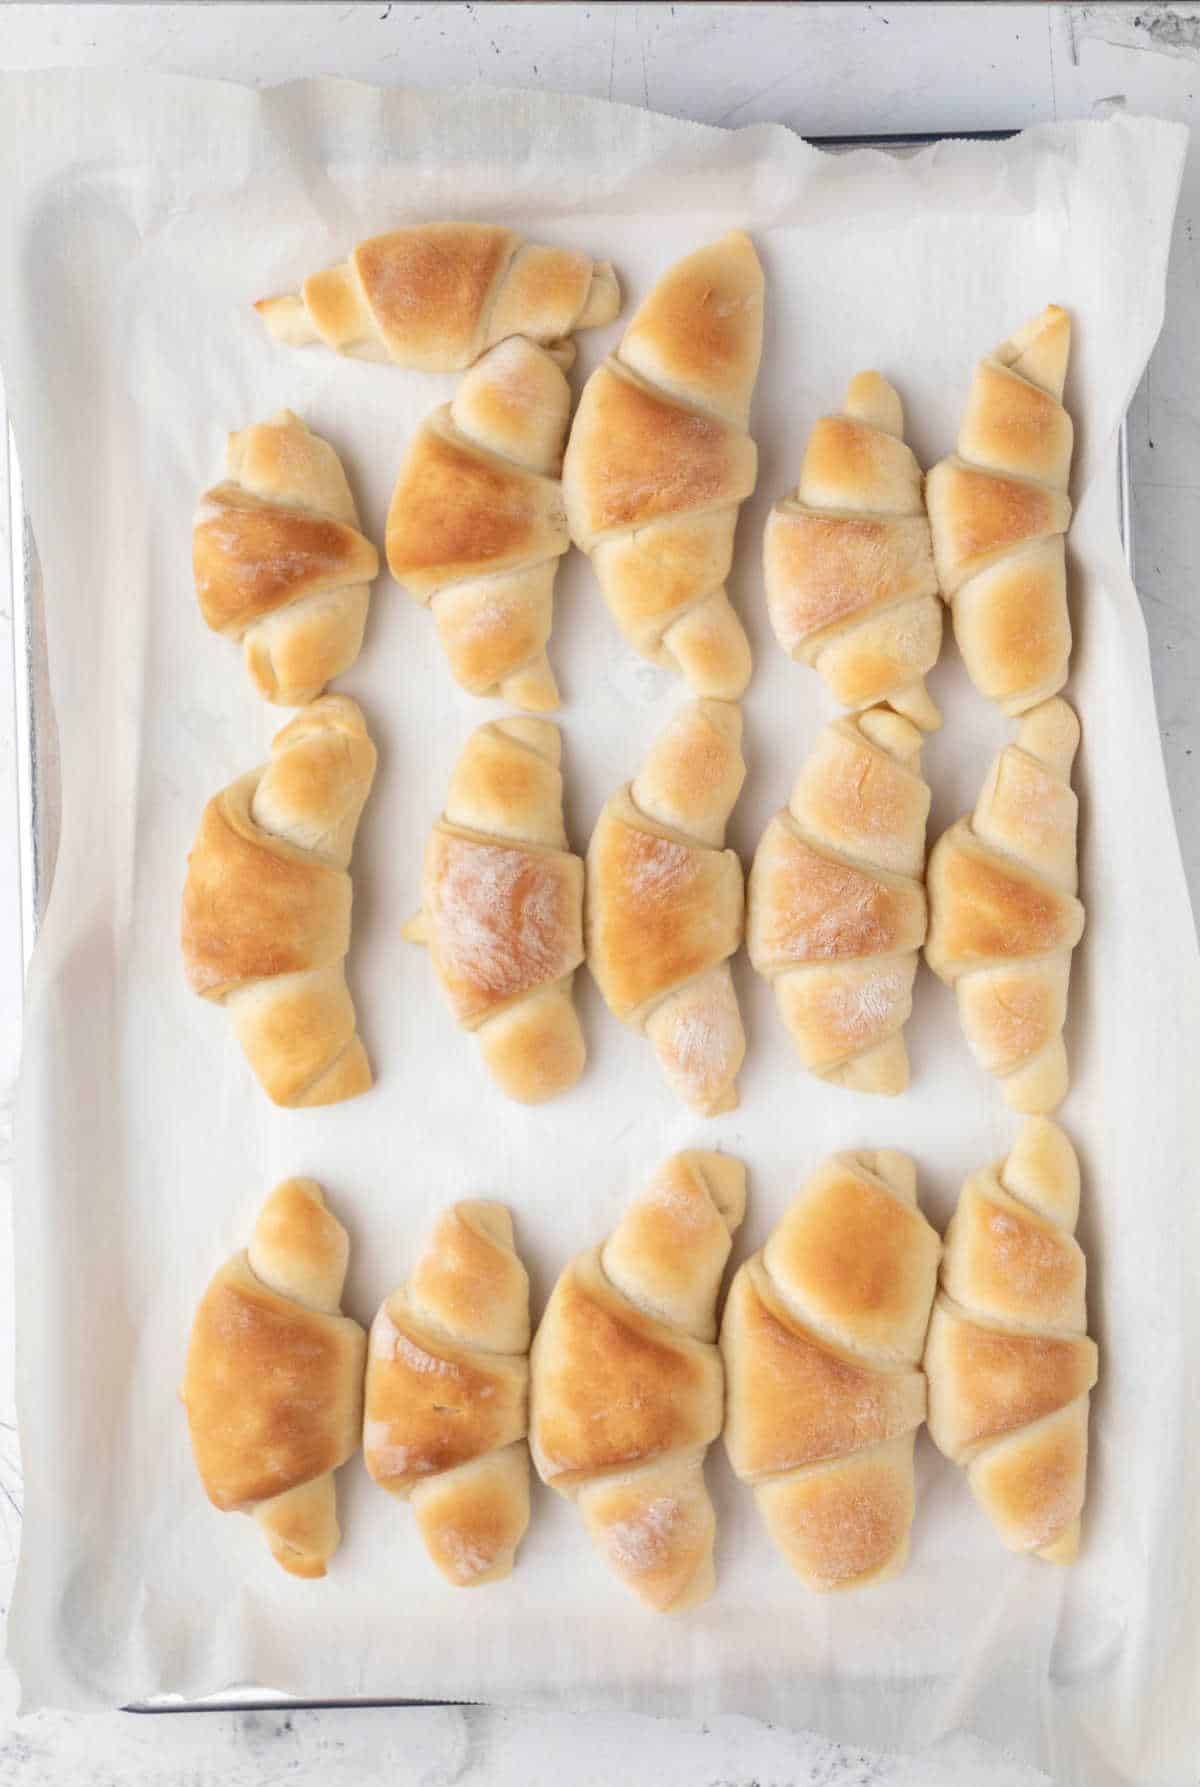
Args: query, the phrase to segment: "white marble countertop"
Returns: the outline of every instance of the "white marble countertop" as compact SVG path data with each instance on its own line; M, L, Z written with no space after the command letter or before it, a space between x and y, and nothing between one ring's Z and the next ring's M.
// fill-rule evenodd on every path
M475 82L602 95L718 125L777 120L808 136L1012 128L1047 119L1087 117L1106 101L1200 125L1200 5L1112 5L738 4L374 4L242 5L5 5L0 8L0 67L137 66L266 84L321 72L386 83L444 86ZM334 1710L159 1717L14 1715L15 1686L9 1672L0 1683L0 1787L109 1782L235 1787L286 1780L298 1787L333 1787L370 1782L586 1787L630 1777L666 1787L879 1783L903 1787L1031 1787L1045 1779L968 1740L952 1740L920 1759L878 1756L732 1717L707 1726L638 1718L509 1713L482 1708ZM1165 330L1129 414L1137 577L1150 634L1164 752L1193 900L1200 891L1200 635L1195 580L1200 558L1200 293L1194 232L1200 225L1200 143L1190 153L1178 216ZM12 704L7 671L0 670L0 1282L8 1282L11 1099L21 1032ZM7 1299L0 1303L0 1610L7 1605L15 1559L21 1485L13 1425ZM0 608L0 664L10 659L11 614ZM0 563L7 557L6 516L0 512Z

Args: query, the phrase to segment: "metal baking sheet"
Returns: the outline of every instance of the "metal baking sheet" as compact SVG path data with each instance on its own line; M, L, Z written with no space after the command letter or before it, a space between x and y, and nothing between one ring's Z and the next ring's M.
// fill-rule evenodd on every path
M51 891L61 825L61 786L57 728L52 703L45 623L45 593L13 436L0 388L0 433L10 545L7 572L11 597L18 808L21 937L24 965L28 966ZM194 1701L166 1694L122 1709L142 1714L264 1709L462 1704L396 1697L383 1699L296 1699L262 1688L241 1685L222 1694ZM941 134L808 139L833 153L858 148L876 148L903 155L943 139ZM1127 424L1121 426L1118 445L1118 518L1127 564L1133 573L1133 530ZM1001 140L1018 133L1006 130L957 133L980 140Z

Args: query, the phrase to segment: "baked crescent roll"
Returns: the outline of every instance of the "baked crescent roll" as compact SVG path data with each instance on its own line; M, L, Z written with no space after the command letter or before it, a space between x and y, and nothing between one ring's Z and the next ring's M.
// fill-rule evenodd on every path
M705 1116L727 1111L737 1106L736 1077L745 1054L745 1036L728 961L743 940L744 878L736 852L722 848L726 824L746 776L740 749L742 716L736 704L704 699L685 704L653 746L636 779L607 801L592 837L587 858L586 936L588 964L613 1015L650 1037L669 1083L690 1108Z
M793 786L789 805L770 821L758 848L748 881L747 938L752 964L774 987L778 1007L806 1069L857 1091L898 1094L909 1084L909 1064L901 1031L911 1012L913 983L927 926L922 875L930 791L920 772L921 732L907 719L882 707L827 725Z
M1067 702L1055 697L1022 716L1015 741L994 760L973 815L959 820L935 843L926 872L931 915L925 958L935 973L955 989L964 1033L979 1064L1001 1078L1007 1103L1020 1112L1047 1113L1063 1101L1068 1087L1068 1063L1062 1033L1066 1015L1071 955L1084 930L1084 909L1077 898L1076 832L1078 803L1068 781L1080 737L1077 717Z
M226 787L206 808L190 857L182 911L182 946L188 981L194 991L229 1008L237 1036L260 1083L274 1103L291 1107L332 1104L369 1090L373 1081L345 977L344 960L350 941L352 890L348 869L356 828L374 777L377 756L358 706L347 697L330 695L302 710L273 740L271 761Z
M559 476L570 407L568 382L550 354L521 337L510 337L493 348L466 374L452 403L432 413L413 440L399 475L387 520L386 549L391 574L420 602L430 606L454 679L472 694L494 694L528 711L556 708L559 694L544 650L551 630L555 574L569 543Z
M1061 403L1070 347L1070 317L1053 304L977 366L955 454L930 470L926 492L936 562L943 595L951 605L956 640L975 687L1011 714L1021 713L1055 693L1066 682L1071 642L1066 586L1064 537L1072 515L1068 489L1073 443L1072 421Z
M360 531L358 514L340 460L333 448L290 411L283 410L270 420L228 436L227 479L204 494L196 514L193 535L194 579L201 612L211 629L243 644L247 669L259 692L270 702L297 707L315 699L331 679L350 667L359 655L369 602L369 586L380 570L377 551Z
M306 278L300 294L260 300L255 307L273 336L292 347L322 342L342 354L432 372L465 370L495 343L517 333L555 349L565 365L573 359L572 331L612 322L620 310L620 292L612 267L580 253L529 242L504 226L454 221L403 228L359 242L346 262Z
M723 1373L717 1346L715 1312L719 1283L746 1204L745 1167L728 1155L692 1151L668 1159L604 1244L576 1256L555 1285L532 1348L530 1444L541 1480L576 1503L596 1549L631 1590L657 1611L678 1611L704 1601L712 1593L715 1516L702 1472L706 1450L722 1429Z
M805 1586L822 1591L860 1587L896 1574L906 1561L914 1507L913 1441L926 1411L926 1384L919 1365L937 1279L940 1241L917 1207L915 1165L906 1155L888 1150L833 1156L812 1176L761 1251L740 1267L729 1292L720 1336L728 1383L724 1441L733 1471L752 1488L769 1532Z
M366 1339L361 1326L339 1312L350 1247L346 1232L326 1207L321 1187L310 1179L290 1179L277 1186L261 1209L248 1249L233 1255L212 1279L196 1311L180 1395L185 1404L196 1465L209 1498L219 1510L251 1512L262 1527L276 1560L291 1574L311 1578L326 1575L326 1562L339 1546L334 1471L358 1449Z
M746 431L763 340L763 273L749 237L736 230L670 267L637 311L618 348L588 380L579 403L564 462L563 485L572 540L591 557L604 597L627 639L645 658L682 673L694 693L734 699L747 687L751 668L750 644L723 587L730 568L739 505L755 489L756 448Z
M972 1491L1009 1548L1067 1565L1077 1556L1086 1483L1089 1395L1098 1375L1098 1348L1086 1334L1086 1261L1073 1233L1079 1208L1079 1167L1064 1132L1044 1117L1027 1119L1007 1160L968 1177L946 1234L941 1293L934 1307L925 1354L931 1436L945 1456L965 1467Z
M423 1540L435 1564L454 1586L477 1586L507 1577L529 1520L529 1460L526 1446L530 1333L528 1276L514 1249L512 1217L500 1203L473 1201L457 1203L440 1216L408 1282L383 1302L371 1327L366 1372L363 1448L367 1470L380 1486L411 1502Z
M471 734L452 775L443 816L435 826L426 851L421 910L403 931L410 941L427 944L456 1020L478 1036L485 1062L502 1090L521 1103L540 1103L574 1086L583 1070L587 1050L572 999L573 972L582 960L583 862L569 852L563 819L560 733L546 720L516 718L489 723Z
M876 372L863 372L851 381L842 414L820 417L810 435L795 495L774 505L764 536L764 575L769 615L780 643L790 655L816 668L839 704L857 710L885 701L923 730L937 729L942 719L922 680L938 659L942 634L942 610L918 463L903 438L903 409L896 390Z

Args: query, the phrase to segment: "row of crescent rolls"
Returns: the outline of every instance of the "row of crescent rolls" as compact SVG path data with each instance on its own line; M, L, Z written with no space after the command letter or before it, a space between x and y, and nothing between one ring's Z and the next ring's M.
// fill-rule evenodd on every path
M574 359L570 330L611 322L621 302L612 269L587 257L527 244L500 226L427 225L360 244L347 264L307 280L302 296L264 301L261 312L275 336L294 345L323 340L339 351L435 370L465 370L454 398L431 413L410 441L385 524L387 560L395 579L431 612L453 676L471 694L499 696L527 712L549 711L560 699L547 655L557 566L572 540L591 556L606 600L630 644L651 660L681 671L695 692L736 699L750 678L750 646L725 592L739 503L755 488L756 449L746 430L763 335L763 273L750 238L735 231L669 267L635 314L617 348L586 383L567 445L572 395L562 368ZM203 496L194 527L194 573L202 614L212 629L242 643L250 676L266 699L296 706L314 698L358 657L378 555L364 536L338 454L285 410L270 421L229 437L226 479Z
M560 732L550 720L524 716L490 722L468 737L425 854L420 909L405 934L428 945L455 1020L477 1036L486 1067L506 1095L533 1104L567 1091L582 1075L587 1053L572 993L575 972L585 958L612 1013L651 1041L670 1087L698 1115L731 1110L746 1045L730 964L746 933L753 966L769 980L804 1067L826 1079L861 1091L896 1094L909 1083L902 1028L910 1012L918 949L955 988L966 1033L982 1065L1000 1076L1010 1103L1022 1112L1052 1111L1067 1090L1064 1024L1071 951L1084 926L1076 889L1076 800L1067 780L1079 733L1072 710L1057 698L1033 708L993 764L974 812L939 839L929 863L930 926L923 880L928 787L919 771L921 734L908 719L880 706L828 725L759 843L746 890L740 858L724 846L725 828L745 777L739 706L703 697L680 708L633 778L602 809L584 862L569 849L564 822ZM352 909L350 852L377 761L360 709L347 696L327 695L307 706L274 739L271 759L208 802L189 860L181 923L185 963L192 990L228 1009L251 1067L273 1101L291 1107L332 1103L368 1090L372 1080L345 974Z
M508 1095L535 1103L569 1089L583 1072L585 1048L572 1000L572 976L585 959L612 1014L651 1042L670 1088L699 1116L734 1109L746 1042L730 965L745 936L754 968L769 981L803 1067L831 1082L867 1093L898 1094L910 1081L903 1038L921 946L931 967L955 987L965 1033L981 1066L1000 1077L1010 1105L1025 1113L1049 1113L1067 1092L1067 1063L1062 1038L1072 949L1083 931L1083 910L1076 896L1076 798L1068 782L1079 733L1072 709L1056 698L1031 709L991 767L975 810L941 837L924 869L930 790L920 770L921 733L910 719L880 705L826 726L757 848L747 885L739 857L725 845L726 826L746 776L738 704L702 697L679 708L633 778L604 803L583 862L569 852L563 821L561 739L550 720L518 717L481 726L467 741L426 853L420 911L405 934L428 945L457 1022L478 1035L487 1066Z
M965 1468L972 1491L1010 1549L1067 1564L1078 1550L1086 1481L1088 1407L1098 1352L1086 1333L1085 1260L1073 1234L1079 1205L1079 1168L1067 1137L1046 1118L1029 1118L1006 1160L968 1177L943 1244L918 1208L915 1163L895 1151L834 1155L811 1176L765 1244L735 1272L718 1332L719 1288L746 1205L746 1168L731 1155L695 1150L670 1157L629 1205L609 1237L575 1257L558 1278L530 1349L529 1283L506 1206L483 1200L456 1203L439 1216L405 1283L383 1300L367 1335L340 1307L350 1243L313 1180L286 1180L264 1204L249 1244L215 1275L197 1309L181 1391L200 1479L217 1509L252 1513L280 1565L295 1576L320 1577L339 1543L334 1473L359 1447L373 1481L411 1506L429 1556L453 1586L480 1586L509 1576L530 1518L530 1455L542 1481L573 1503L601 1560L650 1608L681 1612L712 1594L716 1519L703 1468L709 1446L722 1435L733 1471L752 1491L770 1535L801 1581L820 1592L861 1587L897 1574L906 1561L915 1508L914 1440L925 1420L940 1451Z
M1062 402L1070 349L1070 318L1053 304L976 366L955 452L934 466L926 480L906 440L900 395L877 371L859 373L850 383L842 412L821 417L810 432L796 492L774 505L764 536L764 579L769 616L783 650L816 669L839 704L856 711L884 702L928 731L942 720L923 680L937 662L943 633L939 594L951 608L957 643L975 687L1015 717L1058 692L1067 680L1071 640L1064 566L1074 425Z
M736 700L750 678L749 644L724 592L739 505L754 489L758 456L746 429L762 348L764 275L749 237L735 231L669 267L633 317L620 343L586 383L563 460L571 397L561 367L573 354L569 332L614 319L621 297L608 264L529 243L497 225L427 225L360 244L347 264L307 281L303 295L259 307L276 336L419 367L469 369L455 397L419 429L400 472L386 530L390 568L419 601L431 605L455 675L467 690L498 693L535 712L557 704L546 652L555 565L572 539L592 558L606 601L637 651L684 674L692 693ZM857 711L884 701L926 730L941 722L923 683L941 648L940 592L951 606L961 652L976 686L1015 716L1057 692L1066 680L1070 647L1064 552L1073 430L1062 399L1071 339L1068 314L1053 305L977 365L955 453L933 468L926 485L904 437L900 397L876 372L852 380L843 411L815 423L795 494L771 511L763 549L768 611L784 650L816 667L841 705ZM312 698L357 656L378 555L361 534L353 500L334 449L288 413L229 438L227 479L204 496L193 537L197 597L211 627L243 642L252 677L266 698L296 705Z
M433 413L414 443L396 495L398 565L412 552L413 594L434 604L455 672L469 688L500 691L534 707L554 704L553 682L541 648L549 631L549 598L557 556L567 547L558 475L570 404L562 366L572 363L574 331L607 324L620 312L620 292L611 266L580 253L529 242L503 226L460 222L425 224L365 240L341 266L310 276L300 294L262 301L257 307L273 336L293 346L323 342L340 353L432 372L469 371L454 402ZM242 644L249 676L265 699L294 707L313 700L358 658L379 554L362 533L356 506L336 450L287 411L228 437L226 478L202 497L193 531L193 571L202 616L215 631ZM444 610L436 607L438 592L468 576L472 564L487 588L446 595Z
M863 1091L897 1092L909 1082L901 1031L910 1011L917 949L956 993L962 1027L979 1065L1000 1079L1009 1105L1024 1113L1052 1112L1067 1093L1068 1067L1063 1039L1071 955L1085 924L1077 893L1077 801L1069 782L1080 733L1076 715L1057 693L1067 679L1071 641L1064 566L1073 428L1062 402L1070 345L1070 318L1052 305L977 365L954 454L923 475L906 442L900 396L877 372L853 378L841 413L820 418L811 432L796 492L773 507L764 538L764 577L770 618L785 651L815 668L849 714L826 730L759 848L749 884L749 946L754 965L774 983L781 1014L810 1070ZM920 777L921 734L942 723L923 681L941 651L941 596L950 605L962 658L977 689L1019 719L1016 737L993 762L975 810L936 841L922 888L929 792Z

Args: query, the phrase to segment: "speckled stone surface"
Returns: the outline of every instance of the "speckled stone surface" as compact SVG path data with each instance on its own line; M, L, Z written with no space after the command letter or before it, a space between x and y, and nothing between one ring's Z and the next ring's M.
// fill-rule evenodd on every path
M473 81L601 95L720 125L778 120L810 136L1015 127L1046 119L1087 117L1110 102L1200 125L1200 9L1191 5L814 5L389 5L157 6L5 5L0 13L0 67L134 65L266 84L315 73L438 87ZM218 1713L170 1717L36 1715L15 1719L16 1687L9 1673L0 1682L0 1787L237 1786L286 1781L290 1787L356 1787L372 1782L501 1787L608 1787L624 1779L685 1787L1036 1787L1044 1778L964 1739L916 1759L878 1756L732 1717L706 1725L647 1719L465 1709ZM1193 900L1200 889L1200 606L1196 592L1200 534L1200 147L1193 147L1184 181L1169 284L1166 328L1129 414L1137 579L1150 636L1164 750ZM6 669L0 684L0 1282L11 1272L8 1214L12 1095L20 1038L20 966L11 693ZM20 1519L20 1473L12 1411L8 1298L0 1298L0 1608L8 1605ZM10 660L11 614L0 608L0 662ZM7 559L6 516L0 511L0 558Z

